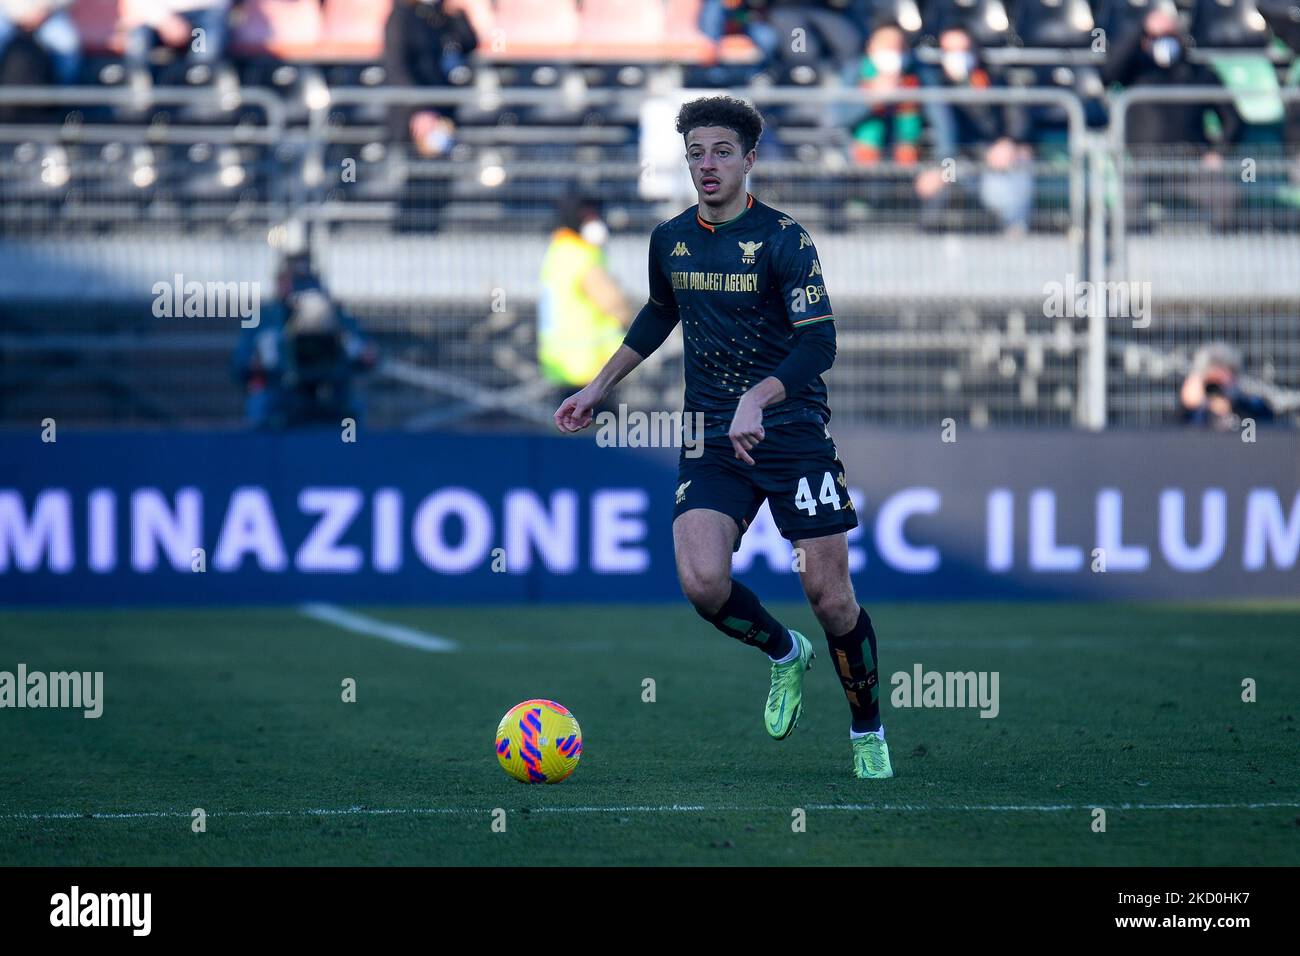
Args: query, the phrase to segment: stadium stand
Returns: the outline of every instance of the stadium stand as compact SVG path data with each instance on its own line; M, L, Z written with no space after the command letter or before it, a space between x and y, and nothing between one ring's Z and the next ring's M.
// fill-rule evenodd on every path
M92 54L121 54L124 46L123 32L120 28L121 18L121 0L76 0L71 9L71 14L76 25L85 50Z
M384 27L391 10L391 3L386 0L326 0L322 6L320 40L324 52L320 55L346 60L373 61L381 54L383 46Z
M311 59L328 55L319 50L322 38L322 7L319 0L245 0L233 17L235 25L232 47L237 54L250 55L267 55L287 60ZM379 47L370 52L377 55Z
M577 190L598 191L608 211L611 269L634 295L644 294L645 237L654 224L693 201L647 151L647 140L675 136L655 119L718 78L732 89L745 84L772 121L752 183L759 196L793 214L817 237L843 323L834 381L837 415L846 420L917 425L954 403L974 425L1150 425L1175 421L1174 384L1207 336L1237 345L1252 379L1293 422L1300 413L1300 337L1293 331L1300 294L1300 156L1283 123L1298 107L1293 53L1267 44L1272 33L1249 0L1203 0L1177 7L1196 63L1250 56L1250 84L1272 80L1270 107L1233 143L1218 143L1216 169L1168 153L1130 154L1121 170L1110 124L1118 101L1099 78L1116 38L1139 27L1157 0L929 0L881 0L870 9L901 24L920 64L938 65L937 34L946 23L968 24L1008 97L1028 97L1034 197L1027 235L1002 235L970 196L952 203L936 233L920 229L914 170L890 162L854 169L842 113L863 105L832 71L770 71L750 37L728 33L716 47L701 31L702 0L460 0L480 43L470 59L449 57L446 84L396 91L383 69L388 0L244 0L231 12L230 80L208 85L165 75L149 100L133 100L121 69L124 9L116 0L77 0L72 12L91 60L84 85L61 101L16 91L0 131L0 420L16 421L76 388L100 396L100 402L62 400L70 421L238 423L242 412L226 368L236 333L214 321L158 319L148 311L153 280L174 274L268 282L286 229L298 230L331 290L376 341L386 359L368 387L372 423L425 428L429 402L448 396L473 420L541 420L542 408L506 409L491 396L535 382L536 271L557 202ZM1088 314L1046 315L1045 286L1089 279L1150 282L1151 332L1112 317L1099 340ZM417 105L456 117L446 152L424 156L390 126L393 110ZM629 403L672 407L680 390L680 367L670 348L627 393ZM1222 222L1164 188L1173 181L1224 196L1233 214ZM1101 348L1106 373L1099 413L1091 357ZM929 127L922 139L922 166L941 164ZM496 289L506 290L504 311L488 305ZM1122 218L1113 199L1131 199Z

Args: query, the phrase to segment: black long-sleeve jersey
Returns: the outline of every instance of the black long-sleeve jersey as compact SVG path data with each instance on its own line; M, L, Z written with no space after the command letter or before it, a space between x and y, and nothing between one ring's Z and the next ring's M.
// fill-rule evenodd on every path
M764 427L799 421L830 421L826 386L820 374L831 366L835 349L833 315L815 245L796 220L748 195L747 209L727 223L709 224L700 218L698 204L657 226L651 234L649 253L650 298L624 342L644 357L654 350L677 322L682 323L685 349L685 412L704 412L705 436L726 435L741 395L764 378L775 375L787 389L785 399L763 410ZM804 336L811 336L801 349L791 358Z

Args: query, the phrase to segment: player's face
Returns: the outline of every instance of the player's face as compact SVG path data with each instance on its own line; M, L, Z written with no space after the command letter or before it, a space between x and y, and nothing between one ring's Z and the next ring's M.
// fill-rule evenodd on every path
M701 127L689 131L686 141L686 155L692 178L701 206L716 209L722 209L734 204L745 188L745 178L755 160L755 150L743 154L737 132L723 127Z

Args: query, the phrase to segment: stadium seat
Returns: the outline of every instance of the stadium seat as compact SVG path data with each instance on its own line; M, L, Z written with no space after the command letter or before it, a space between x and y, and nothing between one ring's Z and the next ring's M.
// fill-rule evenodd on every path
M572 58L579 34L579 16L575 0L498 0L495 25L502 49L495 52L498 59L544 59L551 60Z
M665 12L665 24L666 34L671 37L700 35L699 23L702 0L667 0Z
M584 0L579 31L579 40L584 50L584 57L598 59L649 59L663 56L666 52L665 9L661 0Z
M1105 30L1113 39L1141 26L1142 19L1157 5L1156 0L1096 0L1094 7L1097 25Z
M288 60L314 58L320 40L322 23L320 0L248 0L232 14L232 48L234 52L244 54L266 54Z
M490 51L491 46L497 26L495 13L492 5L491 0L459 0L458 6L466 15L477 36L480 46L480 52Z
M324 0L318 56L323 59L340 60L375 60L380 58L383 50L385 25L392 9L392 0Z
M120 0L76 0L70 12L82 40L84 50L91 55L109 53L121 55L124 48L124 38L119 28L121 17Z
M1011 0L934 0L925 16L925 27L927 31L938 30L958 23L966 28L979 46L986 47L1005 46L1011 33L1008 9Z
M697 62L706 58L712 53L710 40L699 30L701 0L667 0L664 17L665 25L664 35L669 47L669 58L681 62ZM746 37L739 37L743 42L743 46L728 48L728 40L736 38L724 38L719 58L727 63L729 54L739 62L749 62L756 58L757 50Z
M1086 0L1019 0L1015 10L1015 30L1026 46L1035 47L1075 47L1091 45L1094 22L1093 13Z
M1252 0L1198 0L1195 13L1193 36L1199 47L1218 48L1243 47L1263 48L1270 35L1267 25Z
M887 22L895 23L913 40L924 31L932 33L933 21L925 16L928 5L926 0L871 0L867 17L860 26L869 29L872 24Z

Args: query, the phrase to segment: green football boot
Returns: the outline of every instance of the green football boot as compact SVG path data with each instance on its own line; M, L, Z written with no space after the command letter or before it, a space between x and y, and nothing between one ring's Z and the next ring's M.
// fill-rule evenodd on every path
M860 779L886 779L894 776L887 743L874 734L868 734L861 737L851 738L855 776Z
M770 736L779 740L788 736L795 728L802 711L802 686L804 673L811 668L811 661L815 656L810 641L799 632L791 629L790 633L799 651L798 655L788 663L773 663L771 667L771 686L765 709L765 726Z

